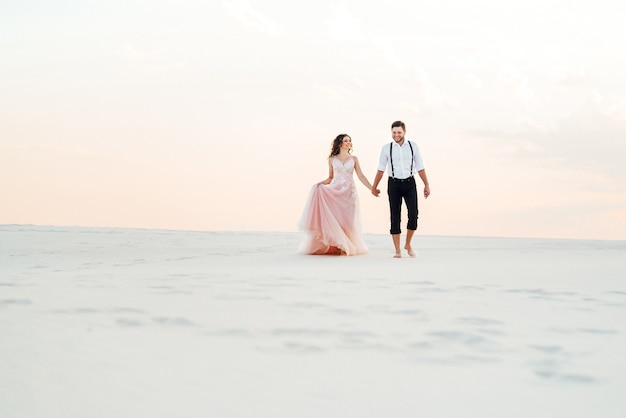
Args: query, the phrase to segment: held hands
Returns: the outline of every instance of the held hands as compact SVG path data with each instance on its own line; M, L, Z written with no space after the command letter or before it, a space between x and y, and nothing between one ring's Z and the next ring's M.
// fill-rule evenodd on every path
M427 198L428 198L430 194L430 190L429 185L426 185L424 188L424 197Z
M372 187L371 190L372 195L376 196L374 197L379 197L380 191L379 189L376 189Z

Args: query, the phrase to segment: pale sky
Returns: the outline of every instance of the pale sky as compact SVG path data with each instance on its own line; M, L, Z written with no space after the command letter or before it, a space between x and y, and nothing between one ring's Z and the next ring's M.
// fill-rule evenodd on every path
M390 141L390 123L399 119L407 123L407 137L420 145L433 195L420 201L419 234L604 239L626 239L626 25L626 4L613 1L496 0L362 1L211 0L207 1L162 0L54 1L17 0L0 2L0 224L22 224L220 230L295 231L311 185L327 177L327 156L332 139L339 133L349 133L366 175L373 180L381 147ZM375 198L358 182L364 232L388 234L388 206L384 179L381 197Z

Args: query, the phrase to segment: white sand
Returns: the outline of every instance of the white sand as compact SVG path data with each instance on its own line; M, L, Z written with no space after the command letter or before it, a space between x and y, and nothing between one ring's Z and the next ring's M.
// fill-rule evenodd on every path
M354 257L296 255L299 233L218 233L12 226L0 226L0 417L4 418L309 417L625 417L626 405L626 242L434 237L416 237L417 258L393 259L389 236L365 235L371 254Z

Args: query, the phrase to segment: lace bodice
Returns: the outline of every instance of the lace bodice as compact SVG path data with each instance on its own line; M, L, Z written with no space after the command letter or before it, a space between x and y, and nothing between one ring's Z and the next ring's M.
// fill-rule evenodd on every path
M345 163L342 163L340 159L334 156L332 160L333 174L333 178L330 185L337 190L344 191L348 189L354 190L354 186L353 175L355 163L353 157L348 158Z

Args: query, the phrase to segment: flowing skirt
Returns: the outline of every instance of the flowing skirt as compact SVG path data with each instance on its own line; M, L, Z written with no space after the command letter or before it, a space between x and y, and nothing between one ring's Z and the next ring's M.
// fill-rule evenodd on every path
M349 255L355 255L367 253L368 249L363 240L360 225L360 218L357 195L353 183L351 188L332 183L328 185L314 185L311 190L299 224L300 229L305 231L306 235L300 247L300 252L307 254L332 254L339 253Z

